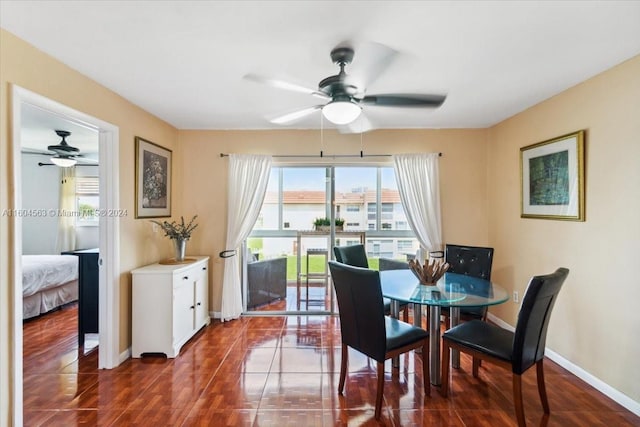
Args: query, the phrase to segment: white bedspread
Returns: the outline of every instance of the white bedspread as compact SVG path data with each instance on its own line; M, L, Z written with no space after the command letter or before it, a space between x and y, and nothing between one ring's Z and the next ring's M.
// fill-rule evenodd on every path
M53 288L78 278L78 257L71 255L22 255L23 284L23 296L26 297L46 289Z

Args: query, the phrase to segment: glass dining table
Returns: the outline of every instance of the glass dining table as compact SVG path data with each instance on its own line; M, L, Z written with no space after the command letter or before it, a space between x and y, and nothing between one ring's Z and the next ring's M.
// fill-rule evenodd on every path
M455 326L459 323L461 307L468 307L489 306L504 303L509 299L507 291L495 283L475 277L453 273L446 273L434 286L422 285L411 270L388 270L379 272L383 297L391 299L391 316L398 318L400 303L414 303L413 317L415 326L422 327L422 306L430 306L428 328L430 332L430 365L431 383L437 386L441 384L440 365L440 320L442 307L449 307L451 327ZM452 367L459 367L459 353L452 351ZM396 365L398 360L393 360Z

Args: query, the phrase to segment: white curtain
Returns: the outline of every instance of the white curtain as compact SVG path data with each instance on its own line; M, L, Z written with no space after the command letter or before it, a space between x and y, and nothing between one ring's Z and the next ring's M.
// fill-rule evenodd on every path
M226 245L226 251L235 251L236 255L225 259L221 307L221 320L225 321L238 318L242 312L241 266L240 247L251 231L258 217L265 195L271 168L271 157L264 155L249 155L229 154L228 194L228 219Z
M76 191L75 167L59 167L60 173L60 190L58 220L58 232L56 242L56 254L65 251L75 250L75 242L76 238L75 221L76 217L72 215L77 211L75 201Z
M438 153L393 155L395 176L399 190L401 201L411 227L416 235L421 246L421 250L417 259L425 259L428 251L438 251L442 249L441 212L440 203Z

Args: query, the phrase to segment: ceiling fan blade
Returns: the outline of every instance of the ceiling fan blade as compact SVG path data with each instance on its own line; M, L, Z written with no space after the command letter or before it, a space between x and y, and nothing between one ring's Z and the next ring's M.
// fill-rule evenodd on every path
M446 95L396 94L381 94L377 95L369 95L364 97L360 102L366 105L393 107L430 107L435 108L441 106L446 99Z
M347 77L344 83L356 85L361 91L367 88L378 79L395 59L399 52L383 44L372 42L357 43L354 49L355 52L353 62L347 69Z
M319 97L325 99L329 99L329 96L324 93L314 89L309 88L295 84L272 78L251 73L244 76L243 78L251 81L264 84L281 89L307 94Z
M93 165L98 165L99 161L96 159L80 156L71 156L75 159L80 163L88 164Z
M276 117L268 120L272 123L277 124L285 124L290 123L303 118L311 114L317 110L319 110L324 106L320 105L315 106L298 110L282 115Z
M364 113L361 113L359 117L354 121L346 125L339 127L339 132L348 134L353 133L357 134L360 133L364 133L374 129L374 126Z
M21 153L28 154L47 155L51 156L55 154L54 152L45 150L41 150L24 147L21 148Z

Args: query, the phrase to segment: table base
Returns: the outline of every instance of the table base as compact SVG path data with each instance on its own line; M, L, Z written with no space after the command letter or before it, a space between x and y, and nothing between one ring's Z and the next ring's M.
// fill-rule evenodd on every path
M430 368L430 381L433 386L441 386L441 360L440 356L441 352L440 331L441 306L428 306L429 311L428 326L429 334ZM413 304L413 324L418 327L422 327L422 314L423 306L418 304ZM451 327L456 326L459 322L460 311L459 307L450 307L450 322ZM460 358L458 350L451 350L451 363L454 368L459 368L460 364ZM391 316L397 319L399 318L399 302L396 300L391 300ZM392 368L399 368L399 357L392 358Z

